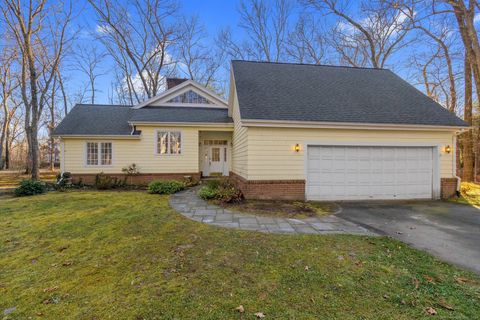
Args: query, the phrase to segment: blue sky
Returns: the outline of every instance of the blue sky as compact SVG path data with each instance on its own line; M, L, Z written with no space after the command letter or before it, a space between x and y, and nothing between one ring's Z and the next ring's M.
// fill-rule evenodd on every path
M239 17L237 10L238 1L234 0L179 0L180 12L186 16L198 16L200 22L205 28L208 34L207 40L214 47L214 38L222 28L231 27L235 32L235 36L241 36L243 31L238 27ZM82 0L76 8L80 13L77 22L80 35L80 42L87 46L91 46L92 34L96 32L97 25L95 14L86 0ZM97 86L99 90L96 94L96 103L109 103L109 92L111 89L111 83L113 75L111 68L112 63L108 56L103 64L102 75L97 82ZM78 90L87 80L86 76L77 70L70 69L69 75L70 81L70 88L72 93ZM102 47L99 43L97 47Z

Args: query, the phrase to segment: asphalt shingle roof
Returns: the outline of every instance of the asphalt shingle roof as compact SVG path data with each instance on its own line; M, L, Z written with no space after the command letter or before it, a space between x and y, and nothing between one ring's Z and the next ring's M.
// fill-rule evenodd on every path
M297 121L397 124L456 126L468 126L465 122L422 93L414 87L389 70L377 69L296 64L241 61L235 59L232 63L241 117L243 119Z
M188 122L229 123L233 121L228 115L228 110L219 108L183 107L146 107L138 109L134 109L129 106L109 105L87 105L79 104L73 108L56 128L54 134L57 135L129 135L132 130L128 122L179 122L177 123Z
M212 108L190 107L167 107L164 106L160 107L146 107L134 110L130 119L130 121L147 122L149 121L154 122L197 122L220 123L229 123L233 121L228 115L228 109L224 108Z
M111 105L84 105L78 104L72 108L68 114L56 128L54 132L55 135L129 135L132 129L128 123L132 111L130 107Z

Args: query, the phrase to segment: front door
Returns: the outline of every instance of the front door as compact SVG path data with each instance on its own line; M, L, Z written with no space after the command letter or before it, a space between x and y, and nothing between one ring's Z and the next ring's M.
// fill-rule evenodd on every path
M224 162L222 158L222 147L218 146L213 146L209 147L209 172L210 176L217 175L222 175L223 173L223 164Z
M207 143L204 148L203 176L227 176L229 172L227 155L228 153L227 144L221 144L218 142L215 144L209 141L206 141Z

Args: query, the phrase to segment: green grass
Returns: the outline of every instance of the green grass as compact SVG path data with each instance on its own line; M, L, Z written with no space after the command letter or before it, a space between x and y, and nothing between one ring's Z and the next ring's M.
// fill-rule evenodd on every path
M0 315L7 308L16 307L16 311L4 319L150 319L254 319L254 312L264 312L268 319L410 319L429 318L425 310L429 307L436 309L438 319L475 319L480 313L480 279L474 275L443 263L423 253L392 239L354 236L276 235L217 228L188 220L169 208L166 196L152 195L142 192L69 192L0 200ZM246 309L242 318L234 309L240 305ZM453 306L454 311L447 310L440 304Z

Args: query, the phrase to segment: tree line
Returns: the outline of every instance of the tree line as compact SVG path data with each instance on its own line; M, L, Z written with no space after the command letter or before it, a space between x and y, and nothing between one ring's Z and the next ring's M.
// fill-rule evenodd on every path
M0 0L0 51L0 169L10 169L13 160L36 180L42 162L46 161L53 170L57 142L52 135L54 128L75 103L99 103L98 95L105 94L104 78L109 78L107 103L132 105L159 94L165 87L165 78L174 76L192 79L225 96L228 86L229 60L234 59L344 65L357 67L388 68L397 72L451 112L463 118L473 129L461 134L459 140L461 177L468 182L475 179L478 154L478 135L477 106L480 99L480 46L476 28L480 18L479 1L463 0L240 0L235 4L239 19L237 24L209 34L202 20L201 12L193 16L186 14L177 0L87 0L82 4L65 1L39 0Z

